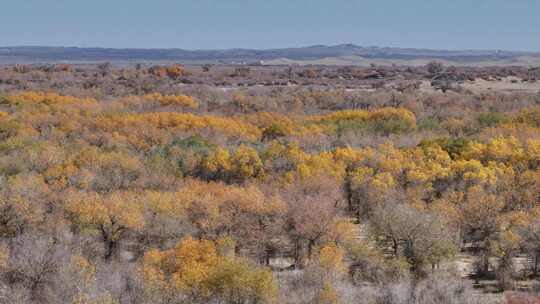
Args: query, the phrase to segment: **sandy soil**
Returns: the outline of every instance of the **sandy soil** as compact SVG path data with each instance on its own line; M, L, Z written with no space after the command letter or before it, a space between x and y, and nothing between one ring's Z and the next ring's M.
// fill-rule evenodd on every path
M502 66L523 66L528 67L540 65L540 57L523 56L507 60L480 61L470 62L466 62L443 60L430 58L414 59L407 60L403 59L387 59L367 58L355 55L349 55L351 56L330 57L312 60L294 60L285 58L281 58L264 61L264 65L345 65L362 66L367 67L373 64L385 66L395 65L414 66L423 66L431 61L436 60L447 66L472 66L479 67Z
M489 90L503 91L516 92L524 92L531 93L540 92L540 81L532 82L525 82L518 78L514 77L509 77L501 79L500 81L487 81L483 79L478 79L473 82L466 82L462 85L465 89L469 89L474 91Z
M540 93L540 81L532 82L525 82L519 78L513 77L509 77L499 80L495 80L489 81L482 79L477 79L474 81L467 81L460 84L461 88L475 92L495 91L513 93L511 92L522 93ZM429 81L423 81L419 89L426 92L433 92L434 90L431 86Z

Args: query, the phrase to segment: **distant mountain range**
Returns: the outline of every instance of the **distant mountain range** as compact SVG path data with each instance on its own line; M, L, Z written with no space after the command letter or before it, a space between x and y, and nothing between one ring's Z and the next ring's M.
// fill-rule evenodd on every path
M363 65L371 63L384 64L409 64L413 65L422 64L430 60L438 60L460 65L535 65L540 64L540 53L492 50L442 50L384 47L364 47L351 44L344 44L332 46L318 45L306 47L258 50L254 49L198 50L170 49L121 49L99 48L59 47L25 46L17 47L0 47L0 63L6 64L23 63L54 63L58 62L87 63L108 61L115 63L150 62L176 62L188 64L213 63L236 64L246 63L281 64L318 64Z

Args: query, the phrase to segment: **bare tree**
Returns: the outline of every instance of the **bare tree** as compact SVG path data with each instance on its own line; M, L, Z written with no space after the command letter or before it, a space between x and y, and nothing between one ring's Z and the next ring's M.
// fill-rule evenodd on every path
M407 260L410 265L411 272L420 277L424 276L424 265L429 264L433 269L444 259L448 257L456 250L455 237L453 233L445 224L442 218L432 213L418 211L404 204L385 204L376 208L370 221L373 233L381 239L383 247L390 246L395 257L399 257L401 253Z
M519 231L521 236L523 240L523 245L532 261L532 274L535 278L538 275L540 259L540 220L537 220L524 227Z

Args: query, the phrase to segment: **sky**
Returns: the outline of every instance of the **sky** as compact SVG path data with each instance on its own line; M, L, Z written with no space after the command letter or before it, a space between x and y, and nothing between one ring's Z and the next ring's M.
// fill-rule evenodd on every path
M381 46L444 49L490 49L540 51L540 0L312 0L0 0L0 46L20 46L24 45L135 48L172 48L195 49L252 48L260 49L352 43L363 46Z

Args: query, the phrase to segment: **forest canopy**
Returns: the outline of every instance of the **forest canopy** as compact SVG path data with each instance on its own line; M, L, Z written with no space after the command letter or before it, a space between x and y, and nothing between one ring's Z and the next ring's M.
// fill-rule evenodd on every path
M102 68L91 78L117 93L105 94L94 86L41 90L30 84L28 89L7 89L0 94L0 299L6 303L397 303L406 296L421 304L440 295L444 303L481 303L465 280L494 280L496 291L515 290L519 281L534 286L539 274L540 240L540 95L530 93L398 90L383 88L362 92L317 87L216 89L210 87L177 85L191 72L180 66L127 69ZM49 80L76 73L70 68L36 72L35 79L48 74ZM471 259L466 273L458 267L464 255ZM2 72L20 76L32 72Z

